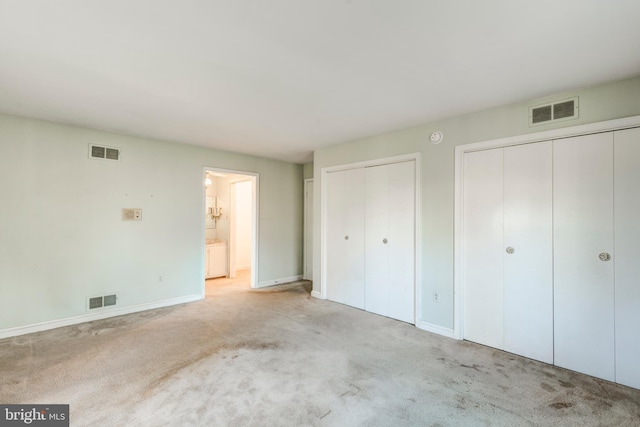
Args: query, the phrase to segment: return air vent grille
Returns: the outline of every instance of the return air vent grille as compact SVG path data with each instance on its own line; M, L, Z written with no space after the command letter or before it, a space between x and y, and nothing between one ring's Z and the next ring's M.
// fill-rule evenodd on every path
M117 298L115 294L111 294L113 295L106 295L103 297L104 307L116 305Z
M98 159L114 161L119 161L121 156L121 150L117 148L101 146L90 144L89 147L89 157L93 159Z
M103 307L103 297L91 297L93 298L89 298L89 309L94 309Z
M536 106L529 109L529 126L535 126L560 121L576 119L579 115L578 97L573 98L553 103Z
M116 293L101 296L89 297L87 299L87 310L93 310L116 305L118 297Z

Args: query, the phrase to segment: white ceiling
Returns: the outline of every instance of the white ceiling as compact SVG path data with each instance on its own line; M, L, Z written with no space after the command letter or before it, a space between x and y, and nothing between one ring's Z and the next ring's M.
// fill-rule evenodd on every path
M299 162L311 161L313 149L421 124L426 122L640 74L640 0L631 0L203 0L0 0L0 112L25 116Z

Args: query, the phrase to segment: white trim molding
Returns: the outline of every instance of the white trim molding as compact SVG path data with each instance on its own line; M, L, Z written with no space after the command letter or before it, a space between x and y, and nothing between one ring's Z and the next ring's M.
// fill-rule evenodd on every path
M202 300L203 296L200 294L194 294L160 301L118 308L108 310L104 309L94 313L89 313L81 315L17 327L0 330L0 339L38 332L68 326L93 321L159 308L186 303Z
M316 290L314 290L311 292L311 296L315 298L323 299L320 292Z
M258 284L255 288L262 288L271 286L284 284L293 282L303 280L303 276L301 275L295 275L297 276L293 276L271 280L260 282Z
M461 145L455 147L455 170L454 177L455 181L454 200L454 320L453 337L460 340L464 338L463 302L464 298L463 255L462 257L464 227L462 214L463 210L464 190L463 186L464 168L464 154L470 152L560 139L597 133L621 130L640 126L640 115L630 117L551 130Z
M453 329L447 328L437 325L422 321L416 322L416 327L420 329L450 338L455 338L454 331Z

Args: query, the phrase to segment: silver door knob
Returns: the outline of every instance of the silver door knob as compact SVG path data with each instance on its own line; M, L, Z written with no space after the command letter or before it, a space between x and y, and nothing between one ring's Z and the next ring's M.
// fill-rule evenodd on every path
M348 240L349 238L349 236L347 235L345 235L344 240Z
M602 261L607 261L611 260L611 256L610 254L606 252L603 252L599 254L599 259Z
M385 238L382 240L383 244L387 244L387 242L388 242L386 238Z
M515 251L516 250L512 247L507 247L506 249L506 253L511 254L513 254Z

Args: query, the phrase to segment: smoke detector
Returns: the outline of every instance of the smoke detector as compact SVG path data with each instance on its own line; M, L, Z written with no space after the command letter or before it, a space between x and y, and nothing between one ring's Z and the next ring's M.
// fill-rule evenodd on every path
M443 139L443 133L440 131L434 131L430 136L430 140L432 144L439 144Z

